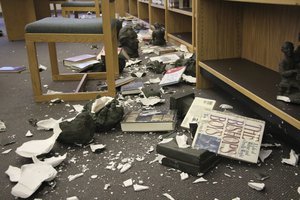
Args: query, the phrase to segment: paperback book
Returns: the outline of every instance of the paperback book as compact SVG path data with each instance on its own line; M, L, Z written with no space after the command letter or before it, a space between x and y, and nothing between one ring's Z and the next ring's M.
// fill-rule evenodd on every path
M242 116L230 113L222 112L213 110L209 111L207 110L202 112L201 120L198 122L198 126L193 142L192 147L196 149L202 149L227 157L240 160L245 161L252 163L257 163L259 155L261 143L263 135L265 125L264 121L252 118Z
M73 64L77 64L85 62L91 60L96 60L96 55L90 54L83 54L81 55L75 56L67 58L66 57L63 61L63 65L69 67L71 67L75 65Z
M169 53L176 52L176 49L174 47L170 46L165 46L167 47L160 47L154 48L154 53L158 55L161 55Z
M137 111L132 111L125 115L124 119L121 122L121 127L122 131L127 132L140 132L157 131L161 132L166 131L170 131L174 130L176 122L176 112L173 110L166 111L148 110L144 111L141 110Z
M216 102L215 100L205 98L195 97L190 107L181 124L181 127L190 129L190 123L198 123L200 118L201 118L201 112L204 110L209 109L207 110L212 110Z
M70 67L70 68L79 72L87 71L87 70L91 68L95 65L100 63L100 61L96 60L88 60L83 62L77 63L75 63L68 67Z
M22 66L4 66L0 67L0 73L18 73L23 71L26 70L26 67Z
M174 84L179 83L184 72L186 68L185 66L180 66L182 67L177 67L167 70L159 84L161 86L165 86Z

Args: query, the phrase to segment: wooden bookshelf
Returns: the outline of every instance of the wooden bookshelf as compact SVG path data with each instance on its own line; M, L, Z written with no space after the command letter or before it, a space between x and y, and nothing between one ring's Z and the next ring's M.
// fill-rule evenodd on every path
M197 62L200 65L196 68L197 80L197 88L204 88L212 82L222 85L226 85L238 93L244 98L256 105L255 109L265 111L260 113L262 117L271 123L282 128L283 132L289 129L289 133L300 142L300 106L277 101L276 98L280 76L278 72L278 65L282 57L281 46L286 41L292 41L296 46L300 45L298 41L298 34L300 31L300 0L290 0L283 1L276 0L264 1L250 0L199 0L197 3Z
M149 22L149 1L147 0L138 0L138 6L137 4L138 14L138 18L143 20L147 22Z
M196 8L195 3L196 5L196 0L192 0L192 8L181 8L183 9L175 8L170 8L167 0L166 13L166 24L167 40L173 43L178 44L182 44L186 45L191 52L194 52L195 48L195 38L196 40L195 34Z
M164 5L161 5L152 3L152 0L150 3L150 10L149 17L150 17L149 21L150 25L153 25L155 23L163 24L165 25L166 18L165 17L165 10L166 0L164 0Z
M137 5L138 1L136 0L128 0L129 12L130 15L137 17L138 15L138 10Z

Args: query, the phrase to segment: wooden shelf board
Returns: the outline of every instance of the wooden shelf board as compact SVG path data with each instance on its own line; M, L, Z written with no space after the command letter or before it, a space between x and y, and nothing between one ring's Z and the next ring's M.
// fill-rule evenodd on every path
M151 3L151 7L153 7L161 9L165 9L164 5L152 4Z
M149 4L149 1L138 0L140 1L137 2L145 4Z
M236 2L251 3L255 3L270 4L287 5L300 5L300 0L225 0L228 1Z
M200 67L224 82L238 91L247 97L260 105L269 111L290 124L299 130L300 130L300 105L289 104L281 101L276 101L277 90L277 86L280 81L280 75L276 72L254 63L245 59L237 58L230 59L210 60L199 62Z
M191 16L192 17L193 16L192 9L192 8L179 9L177 8L168 8L169 11L177 13L184 15Z
M170 37L175 40L177 40L182 43L185 43L189 45L192 45L192 32L179 32L177 33L168 33L168 37Z

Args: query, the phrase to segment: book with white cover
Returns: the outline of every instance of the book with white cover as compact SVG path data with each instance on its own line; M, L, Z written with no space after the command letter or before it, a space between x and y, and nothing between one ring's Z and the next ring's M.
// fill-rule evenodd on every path
M198 123L201 117L201 112L206 109L211 110L212 110L216 102L215 100L205 98L195 97L190 107L181 124L181 127L186 128L190 128L189 124L192 122Z
M178 67L172 68L168 70L167 70L159 84L161 86L163 86L175 84L179 82L186 68L185 66L180 66L182 67Z
M77 63L75 63L70 66L70 68L75 70L79 72L81 72L88 69L92 67L96 64L98 64L101 62L97 60L88 60L83 62Z
M74 64L83 63L89 60L96 60L96 55L90 54L81 54L83 55L79 55L71 57L70 57L63 59L63 65L66 66L70 67L74 65Z
M192 145L193 148L207 150L216 154L231 158L249 162L252 163L257 163L259 155L263 134L265 125L264 121L239 115L231 113L226 112L222 112L214 110L206 110L202 112L202 113L194 139Z

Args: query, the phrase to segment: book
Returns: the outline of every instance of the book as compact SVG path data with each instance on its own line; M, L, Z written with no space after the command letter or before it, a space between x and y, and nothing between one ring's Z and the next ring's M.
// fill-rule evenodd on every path
M165 143L160 143L156 145L156 151L157 153L173 159L180 160L180 161L188 163L199 166L203 164L203 163L212 158L216 158L217 157L215 153L210 152L206 150L198 149L194 149L190 147L186 148L179 148L175 139L175 138L169 142ZM192 141L188 141L188 143L192 144Z
M190 128L189 124L192 122L195 123L195 122L198 123L200 118L201 118L201 112L206 109L211 110L212 110L216 102L215 100L204 98L199 97L195 97L183 120L181 124L181 127L186 128Z
M0 73L18 73L23 71L26 70L26 67L22 66L4 66L0 67Z
M202 112L201 120L198 123L198 127L192 145L193 148L198 149L204 149L218 154L219 155L252 163L257 163L259 155L261 143L263 135L265 125L264 121L239 115L231 113L223 112L213 110L209 111L207 110Z
M186 68L185 66L180 66L182 67L177 67L169 69L168 69L162 78L159 84L161 86L165 86L174 84L179 83L184 72Z
M173 47L171 46L168 46L164 47L158 47L154 48L154 51L153 52L158 55L163 55L163 54L175 52L177 50Z
M140 132L157 131L161 132L174 130L176 122L176 113L174 110L162 111L150 110L144 111L138 110L140 111L132 111L125 115L124 119L121 122L121 127L122 131L127 132Z
M172 54L166 54L158 56L150 57L150 61L154 61L163 62L161 63L168 64L173 63L177 60L181 58L176 54L174 53L170 53Z
M208 172L211 168L215 167L220 160L220 158L219 157L215 157L208 159L204 161L199 165L192 164L188 162L184 162L180 160L167 157L164 157L162 160L162 165L176 169L194 176L198 176L200 174Z
M145 87L144 86L143 82L132 82L127 84L126 84L122 86L120 90L122 95L138 94L141 93L141 89Z
M89 60L96 60L96 55L90 54L83 54L81 55L70 57L63 59L63 65L69 67L73 66L75 64L81 63L85 62Z
M77 63L73 63L71 66L67 66L74 70L79 71L77 72L82 72L87 70L91 68L95 65L100 63L100 61L96 60L89 60L81 62Z
M115 85L116 87L120 87L121 86L129 83L135 80L135 77L129 76L124 78L120 78L116 80L115 81Z

